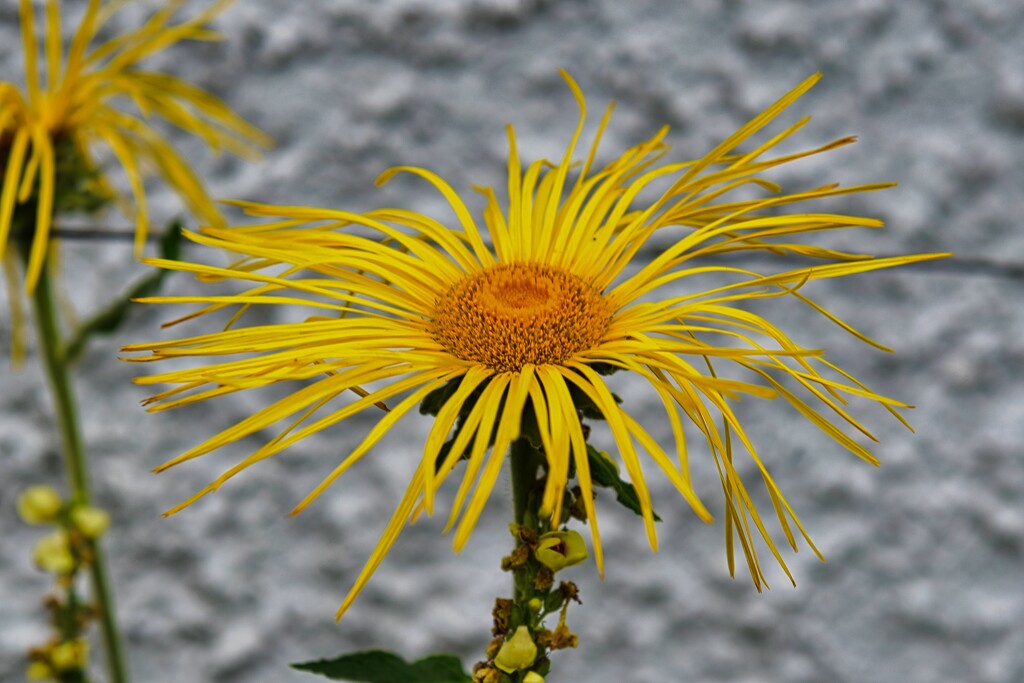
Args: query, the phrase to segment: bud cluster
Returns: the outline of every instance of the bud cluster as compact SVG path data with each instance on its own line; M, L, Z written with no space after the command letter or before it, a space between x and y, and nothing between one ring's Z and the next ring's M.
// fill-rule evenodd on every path
M52 487L37 485L28 488L19 495L16 505L19 516L27 524L53 527L36 544L32 553L33 563L40 569L55 576L58 591L45 598L43 603L54 633L45 644L29 649L26 676L29 681L83 682L87 680L88 645L81 636L97 615L95 608L81 601L76 589L76 575L94 562L96 541L110 526L109 514L99 508L67 501Z
M487 660L476 664L473 670L473 683L542 683L551 666L548 656L552 651L576 646L578 638L566 626L565 619L569 601L580 601L575 583L562 581L555 587L555 575L566 568L582 563L588 558L586 543L578 532L570 530L541 531L544 525L511 524L509 529L516 543L514 551L502 560L502 568L513 573L516 589L514 599L497 598L493 611L492 639L486 650ZM559 612L559 623L553 631L544 627L544 618Z

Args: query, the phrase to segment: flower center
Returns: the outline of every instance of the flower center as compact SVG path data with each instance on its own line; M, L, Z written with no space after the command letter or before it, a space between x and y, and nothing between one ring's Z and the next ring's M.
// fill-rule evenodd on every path
M437 301L432 332L435 339L446 349L460 359L482 364L500 372L518 371L526 364L558 364L595 345L608 327L612 314L600 293L576 276L559 268L544 265L518 263L497 265L460 281Z

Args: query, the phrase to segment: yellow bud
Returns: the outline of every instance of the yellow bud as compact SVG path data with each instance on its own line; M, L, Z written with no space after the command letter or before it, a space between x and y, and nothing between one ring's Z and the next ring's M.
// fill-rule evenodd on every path
M41 661L31 661L26 670L26 679L29 681L47 681L53 678L53 673L49 665Z
M535 661L537 654L537 647L530 635L529 630L525 625L520 625L512 637L505 641L494 660L495 666L507 673L512 673L530 667Z
M82 534L88 538L93 539L97 538L101 535L109 528L110 522L109 516L104 510L89 506L80 506L74 508L71 513L71 520L73 524Z
M544 678L539 674L532 671L527 673L523 679L523 683L544 683Z
M528 607L531 612L535 614L540 612L543 606L543 601L539 598L534 597L528 603Z
M60 575L69 574L74 568L74 559L69 544L69 540L66 532L62 530L56 530L39 539L33 551L33 561L42 570Z
M19 516L28 524L43 524L55 521L63 505L63 501L60 495L53 487L41 485L35 485L27 488L18 496L16 505Z
M78 639L61 643L54 647L51 653L51 661L54 667L60 671L65 671L85 668L88 656L88 644L83 640Z
M536 559L555 573L566 567L581 563L589 556L583 537L577 531L557 531L547 533L540 537L535 553Z

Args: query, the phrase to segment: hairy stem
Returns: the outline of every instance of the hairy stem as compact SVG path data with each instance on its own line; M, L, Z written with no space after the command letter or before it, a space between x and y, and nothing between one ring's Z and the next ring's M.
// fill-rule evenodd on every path
M514 521L518 524L524 524L529 505L529 496L537 481L537 471L541 462L542 454L534 448L526 438L520 438L512 444L510 454L511 482L514 511ZM536 509L529 512L536 514Z

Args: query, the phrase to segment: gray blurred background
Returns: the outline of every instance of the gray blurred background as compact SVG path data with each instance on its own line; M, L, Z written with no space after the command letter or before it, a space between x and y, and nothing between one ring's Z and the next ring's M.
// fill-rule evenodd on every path
M670 123L674 158L695 158L815 70L825 78L784 117L815 116L789 150L856 133L859 144L773 172L787 188L895 180L899 188L815 206L882 217L889 228L833 236L825 244L881 253L944 251L1006 263L1024 261L1024 10L1017 0L851 0L759 2L736 0L384 0L241 1L217 21L226 42L179 47L152 62L215 91L279 141L260 165L209 156L192 140L180 143L217 196L364 210L394 204L449 218L437 193L411 178L374 190L375 176L391 164L427 165L469 196L469 185L505 183L505 122L516 124L524 159L561 156L576 119L575 106L556 69L568 68L586 92L594 123L610 98L620 103L603 146L605 160ZM880 471L858 461L779 402L745 401L742 414L773 473L829 561L821 565L808 550L786 554L799 585L769 567L770 591L759 595L742 573L733 581L726 570L720 517L711 528L700 523L652 467L649 478L660 515L661 553L650 553L637 519L602 496L599 505L608 563L605 582L589 566L573 570L585 604L569 612L581 647L558 655L551 681L729 683L1018 683L1024 679L1024 388L1024 312L1020 277L907 269L815 283L804 291L867 333L898 349L896 356L868 348L792 301L771 308L772 320L880 391L915 404L912 435L880 411L859 411L879 437ZM291 520L284 516L367 431L370 414L257 466L173 519L159 517L265 438L266 434L156 476L149 469L265 404L270 396L240 396L191 410L149 416L137 405L147 392L130 381L142 368L116 361L119 343L164 338L158 327L171 310L138 310L128 330L90 346L77 378L97 497L115 518L106 546L136 681L312 681L285 665L353 649L387 645L412 658L444 649L475 662L487 642L492 600L509 589L497 566L509 545L507 484L501 484L466 550L457 557L440 533L444 512L407 530L341 624L333 616L407 483L428 423L412 416L305 513ZM22 373L0 361L0 682L23 680L23 651L46 636L38 603L50 580L31 566L30 549L41 532L16 520L13 498L29 483L63 483L48 394L34 356ZM74 242L65 249L67 286L76 309L86 314L143 273L126 244ZM3 0L0 10L0 79L21 81L16 2ZM626 376L614 383L654 434L668 443L659 407ZM692 456L700 494L720 514L721 499L711 459L697 447ZM162 221L180 209L173 196L153 186L154 210ZM0 355L7 358L9 313L4 296ZM145 15L130 7L117 25L129 27ZM169 282L177 292L198 289L181 276ZM212 330L201 322L178 333Z

